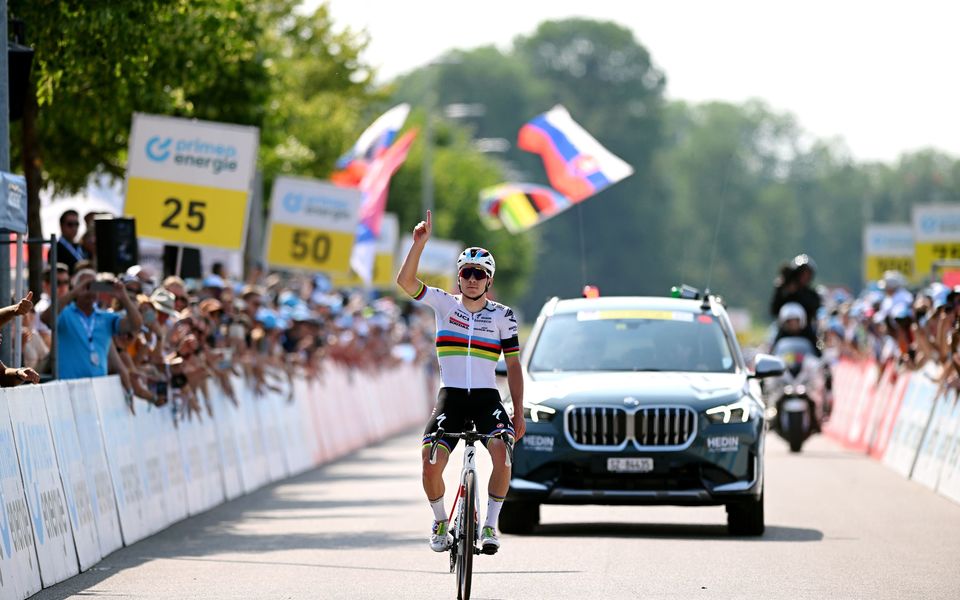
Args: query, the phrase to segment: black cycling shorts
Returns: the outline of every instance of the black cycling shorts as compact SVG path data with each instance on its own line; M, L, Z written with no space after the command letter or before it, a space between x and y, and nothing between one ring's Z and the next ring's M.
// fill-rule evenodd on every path
M465 421L472 420L478 433L491 434L505 430L514 435L512 424L502 403L497 389L481 388L468 391L462 388L443 387L439 390L437 403L424 431L423 445L429 446L432 440L432 435L440 426L447 432L463 432ZM456 447L460 439L444 436L440 441L440 445L450 452Z

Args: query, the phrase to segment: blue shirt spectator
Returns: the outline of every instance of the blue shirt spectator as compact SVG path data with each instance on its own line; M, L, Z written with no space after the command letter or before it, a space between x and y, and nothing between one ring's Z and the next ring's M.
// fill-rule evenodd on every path
M79 309L75 303L71 303L60 314L58 320L58 354L60 362L59 369L61 379L71 379L106 376L108 372L108 352L112 336L120 333L121 314L96 308L89 316Z
M57 317L57 353L60 379L69 379L104 376L108 374L108 360L114 334L139 330L142 324L140 311L130 298L122 284L115 280L111 282L101 281L93 288L97 274L91 270L81 270L74 275L72 287L63 298L65 306ZM96 302L105 303L117 299L125 310L125 315L99 309ZM52 321L52 307L44 313L44 320Z

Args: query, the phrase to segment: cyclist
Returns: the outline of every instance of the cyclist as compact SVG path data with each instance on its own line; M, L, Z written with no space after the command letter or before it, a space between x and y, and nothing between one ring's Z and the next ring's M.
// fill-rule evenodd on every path
M430 435L440 427L451 432L462 431L465 420L473 420L478 432L492 434L500 430L519 439L525 432L522 405L523 385L519 357L518 327L515 315L509 307L489 300L486 296L495 274L495 262L491 253L483 248L471 247L464 250L457 261L459 295L453 295L437 288L427 286L416 277L419 261L432 230L432 214L427 210L426 221L422 221L413 229L413 243L397 276L397 282L411 297L430 306L436 313L436 344L442 385L435 408L426 427L422 452L422 474L423 486L434 515L430 544L432 550L443 553L454 540L448 530L448 518L444 504L445 489L442 473L458 440L447 438L440 439L435 465L429 463ZM494 554L500 546L496 530L497 519L509 486L510 470L505 464L506 446L499 438L484 443L494 464L488 486L488 502L486 516L481 533L481 549L486 554ZM495 369L502 350L508 371L508 382L514 408L512 424L508 418L496 386Z

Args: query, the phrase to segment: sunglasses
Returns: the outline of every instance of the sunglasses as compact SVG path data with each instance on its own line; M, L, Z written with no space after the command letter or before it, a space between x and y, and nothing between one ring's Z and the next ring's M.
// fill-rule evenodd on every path
M64 227L79 227L79 222L77 221L68 221L63 223Z
M478 281L482 281L488 278L488 273L484 270L480 268L466 267L460 270L459 275L462 279L468 280L472 278Z

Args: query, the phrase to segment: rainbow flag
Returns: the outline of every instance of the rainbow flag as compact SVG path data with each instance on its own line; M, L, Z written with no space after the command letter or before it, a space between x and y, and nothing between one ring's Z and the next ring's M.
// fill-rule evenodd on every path
M490 226L491 222L498 221L512 233L522 232L558 214L573 205L569 199L548 187L525 183L503 183L480 191L480 213L482 220Z

